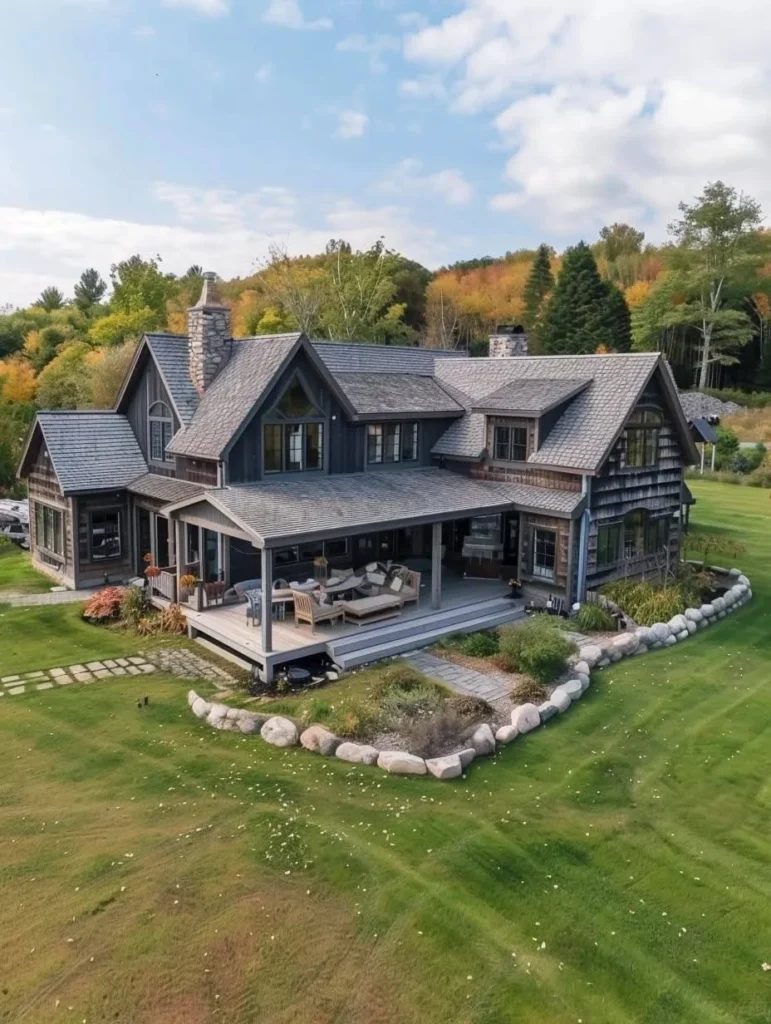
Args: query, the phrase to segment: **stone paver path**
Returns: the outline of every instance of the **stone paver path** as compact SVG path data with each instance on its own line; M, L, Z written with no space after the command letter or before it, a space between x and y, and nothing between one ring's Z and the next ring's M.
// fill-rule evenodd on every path
M423 651L412 654L405 655L405 660L415 668L429 676L442 682L456 692L480 697L489 702L495 701L508 696L510 689L510 683L504 680L483 674Z
M6 603L18 607L30 607L48 605L66 604L87 601L95 594L94 590L68 590L64 591L35 593L18 593L10 591L0 593L0 603Z
M159 669L184 678L208 680L220 689L237 685L235 679L225 670L194 653L180 648L160 649L152 653L152 662L143 654L121 658L109 659L0 677L0 697L20 695L26 692L43 691L76 683L91 683L101 680L126 676L137 676L151 674Z

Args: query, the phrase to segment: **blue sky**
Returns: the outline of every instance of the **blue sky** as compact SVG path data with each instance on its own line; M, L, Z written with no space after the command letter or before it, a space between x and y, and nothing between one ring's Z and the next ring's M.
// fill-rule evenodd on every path
M318 250L330 236L345 237L363 247L383 234L388 244L429 265L551 241L559 246L588 236L612 219L630 219L660 239L681 198L689 198L710 178L722 176L764 200L771 135L768 68L770 33L760 0L736 0L734 22L711 31L702 0L627 0L557 0L546 7L532 0L27 0L4 12L5 53L0 72L0 302L26 303L48 282L68 290L85 265L107 272L111 261L134 252L160 253L170 271L200 262L226 276L249 273L273 241L294 252ZM746 39L748 22L759 30Z

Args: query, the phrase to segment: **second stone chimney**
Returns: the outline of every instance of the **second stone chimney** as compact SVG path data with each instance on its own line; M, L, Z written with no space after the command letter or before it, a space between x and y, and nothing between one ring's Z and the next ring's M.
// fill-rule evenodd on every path
M216 275L207 271L203 276L203 288L198 302L187 310L187 321L189 345L189 369L191 380L200 395L207 389L229 358L232 336L230 310L222 304L217 290Z
M528 336L524 329L521 325L499 325L494 333L489 336L489 356L495 358L506 358L528 355Z

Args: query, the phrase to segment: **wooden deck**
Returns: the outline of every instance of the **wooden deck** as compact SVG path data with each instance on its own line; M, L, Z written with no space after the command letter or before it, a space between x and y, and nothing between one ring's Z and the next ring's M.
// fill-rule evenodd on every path
M425 579L421 588L421 604L407 604L399 616L367 625L333 623L317 625L315 635L308 625L295 626L292 610L288 609L284 621L274 617L272 627L273 650L266 656L261 643L261 629L246 620L246 604L228 605L197 612L185 605L181 605L191 631L215 641L263 668L277 665L325 652L327 643L348 636L370 636L375 644L378 631L395 623L417 621L429 628L433 619L439 620L443 613L451 609L506 597L510 591L508 585L498 580L466 580L446 573L443 582L441 610L433 611L430 604L431 581Z

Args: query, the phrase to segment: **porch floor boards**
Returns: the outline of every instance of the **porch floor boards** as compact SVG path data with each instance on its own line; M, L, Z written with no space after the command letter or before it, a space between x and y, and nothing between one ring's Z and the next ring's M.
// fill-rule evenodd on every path
M508 585L498 580L465 580L461 577L444 573L442 588L442 608L436 611L431 608L431 578L425 573L421 587L421 605L407 604L399 615L384 622L372 622L371 626L339 623L318 624L314 635L308 625L295 626L293 614L289 609L285 620L273 618L272 631L273 649L266 659L262 646L260 627L246 624L246 604L219 606L198 613L182 604L182 609L190 626L202 635L214 639L240 654L261 664L267 661L276 664L324 652L327 642L349 636L359 637L371 632L375 643L377 630L400 622L424 619L429 625L432 615L440 615L450 609L506 597L510 591Z

